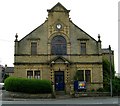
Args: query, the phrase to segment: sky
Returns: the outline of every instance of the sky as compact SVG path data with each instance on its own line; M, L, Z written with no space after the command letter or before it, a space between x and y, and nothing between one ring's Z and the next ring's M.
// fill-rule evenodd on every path
M50 9L59 2L63 5L66 9L71 10L69 14L71 19L75 24L86 32L95 39L98 40L98 34L100 34L102 42L102 48L108 48L110 44L113 51L114 50L115 71L118 72L118 1L120 0L0 0L0 50L1 48L0 57L0 64L4 66L7 64L7 66L13 66L14 60L14 42L16 33L18 33L18 40L22 39L25 36L33 30L44 22L48 16L47 9Z

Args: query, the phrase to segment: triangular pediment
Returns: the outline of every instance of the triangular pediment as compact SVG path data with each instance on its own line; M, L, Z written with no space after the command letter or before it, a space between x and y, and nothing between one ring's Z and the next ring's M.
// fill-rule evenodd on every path
M64 63L66 61L61 58L59 58L55 60L55 63Z
M67 10L62 4L58 2L54 7L49 10L47 10L48 12L61 11L65 12L69 12L71 10Z
M57 63L64 63L69 64L70 62L66 59L63 57L56 57L49 62L50 63L52 64Z

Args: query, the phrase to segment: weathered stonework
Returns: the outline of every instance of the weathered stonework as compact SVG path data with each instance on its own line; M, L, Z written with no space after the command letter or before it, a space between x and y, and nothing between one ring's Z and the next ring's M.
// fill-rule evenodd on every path
M69 17L69 13L70 11L68 10L59 3L52 8L52 9L48 10L48 19L41 25L31 32L29 34L19 41L18 41L16 36L15 45L14 68L14 75L12 76L28 78L27 77L27 71L30 70L40 70L40 79L46 79L51 80L51 81L55 86L55 80L56 82L55 76L55 72L60 72L61 70L64 74L64 82L65 86L64 86L66 93L71 93L75 90L73 85L74 81L74 77L77 70L90 70L91 74L90 73L91 79L91 83L87 83L87 90L93 89L97 89L103 87L103 74L102 63L103 57L100 38L97 41L77 26L71 21ZM66 47L67 51L66 55L55 55L51 54L51 49L52 39L60 34L66 41ZM35 55L31 55L31 42L36 42L37 44L37 54ZM81 54L80 44L82 43L86 43L86 54ZM61 24L61 29L59 29L55 26L58 24ZM34 75L36 73L33 73L33 77Z

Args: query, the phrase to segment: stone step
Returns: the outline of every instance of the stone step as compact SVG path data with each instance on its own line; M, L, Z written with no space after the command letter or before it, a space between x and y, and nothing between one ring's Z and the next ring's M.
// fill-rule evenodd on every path
M65 91L56 91L56 95L65 95Z

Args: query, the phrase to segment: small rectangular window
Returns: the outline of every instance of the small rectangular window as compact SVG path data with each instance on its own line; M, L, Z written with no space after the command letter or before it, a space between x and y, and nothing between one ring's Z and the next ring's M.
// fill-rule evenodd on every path
M80 46L81 54L86 54L86 43L81 43Z
M33 79L33 71L27 71L27 78L31 79L32 77Z
M89 70L85 70L85 78L86 82L91 82L91 71Z
M78 76L79 79L77 80L82 81L84 81L84 70L78 70L78 73L77 73L79 77Z
M34 78L36 79L40 79L40 71L38 70L36 71L34 71Z
M31 42L31 55L36 55L37 53L37 42Z

